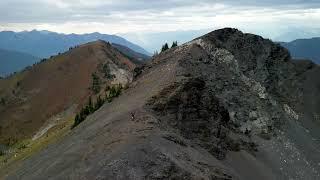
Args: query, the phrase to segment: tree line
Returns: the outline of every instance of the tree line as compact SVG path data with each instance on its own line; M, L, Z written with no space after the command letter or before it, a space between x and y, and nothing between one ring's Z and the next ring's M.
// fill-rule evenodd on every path
M101 95L98 96L95 102L93 102L91 95L86 105L85 106L81 108L80 112L75 116L74 123L71 128L72 129L74 128L86 119L87 117L88 116L96 111L106 102L111 102L114 98L119 96L121 93L123 89L122 85L120 84L110 87L108 86L106 89L106 94L104 98L101 97Z
M167 44L169 43L164 43L166 44L162 45L161 50L161 52L163 52L169 49L170 49L169 45ZM173 48L178 46L178 42L177 41L173 41L172 45L171 46L172 49ZM154 53L154 57L155 56L159 54L158 51L155 51Z
M166 43L162 46L161 51L162 52L163 52L169 49L170 49L168 43ZM176 41L174 41L171 46L171 48L177 47L178 46L178 42Z

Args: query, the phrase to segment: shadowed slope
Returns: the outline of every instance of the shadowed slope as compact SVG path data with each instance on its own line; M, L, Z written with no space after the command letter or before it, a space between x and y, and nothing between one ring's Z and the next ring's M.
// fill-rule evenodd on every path
M3 77L7 76L12 73L15 72L22 70L23 68L35 63L39 61L41 59L40 58L32 56L32 55L15 51L11 51L0 49L0 65L1 63L0 70L0 76Z
M280 44L289 50L293 57L299 59L309 59L318 64L320 64L320 38L318 37L319 38L303 39L298 39L291 42L281 42Z

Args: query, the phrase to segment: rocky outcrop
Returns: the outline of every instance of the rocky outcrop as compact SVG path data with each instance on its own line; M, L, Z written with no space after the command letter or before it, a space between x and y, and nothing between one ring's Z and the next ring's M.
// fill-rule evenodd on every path
M154 112L159 115L164 129L170 128L175 132L203 147L218 159L224 159L229 151L239 151L244 150L252 154L265 147L259 147L264 140L273 141L273 137L292 138L286 143L296 142L289 151L296 152L295 146L301 146L300 136L305 133L292 135L295 128L305 128L307 132L315 135L309 140L313 147L310 151L311 155L300 153L305 161L302 166L306 172L310 164L316 167L319 157L315 148L319 146L314 140L320 135L310 131L310 120L315 122L319 120L308 115L308 111L301 110L309 103L304 97L307 93L305 89L315 92L317 88L312 85L306 85L300 75L319 68L315 65L310 65L306 67L300 67L298 72L296 62L292 61L287 50L272 42L251 34L245 34L235 29L227 28L213 32L181 46L169 53L182 57L179 61L179 68L177 72L178 80L173 85L169 86L151 100L150 104ZM315 170L306 177L319 177L319 170ZM300 179L307 176L291 172L293 177ZM283 161L294 161L295 157L285 157ZM314 79L314 83L319 85L320 81L315 79L311 76L306 76ZM310 105L314 114L319 113ZM292 122L301 121L291 127ZM311 118L301 120L302 116ZM275 147L280 151L284 147ZM315 105L319 100L312 100ZM307 152L310 150L300 150ZM314 94L316 99L318 95Z

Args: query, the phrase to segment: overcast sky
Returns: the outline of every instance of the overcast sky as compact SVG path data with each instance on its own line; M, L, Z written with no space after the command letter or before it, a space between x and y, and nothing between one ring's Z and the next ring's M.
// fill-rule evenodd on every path
M280 32L286 32L292 30L296 33L302 30L306 33L311 33L315 34L319 33L320 25L320 0L263 0L263 3L259 0L135 0L31 0L0 0L0 30L8 30L19 31L36 29L67 33L79 33L98 32L110 34L115 34L151 32L158 32L188 30L213 29L224 27L235 27L245 31L258 33L273 38L281 35Z

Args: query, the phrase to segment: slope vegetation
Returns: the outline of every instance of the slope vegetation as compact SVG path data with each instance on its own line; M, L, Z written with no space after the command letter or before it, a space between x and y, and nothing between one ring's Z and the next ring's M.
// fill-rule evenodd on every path
M0 81L0 143L10 145L27 138L36 138L43 135L49 129L65 117L73 116L88 100L88 96L97 96L100 94L104 95L105 88L114 84L120 84L124 85L132 81L132 71L136 65L109 44L103 41L97 41L82 45L63 54L53 57L23 71Z

